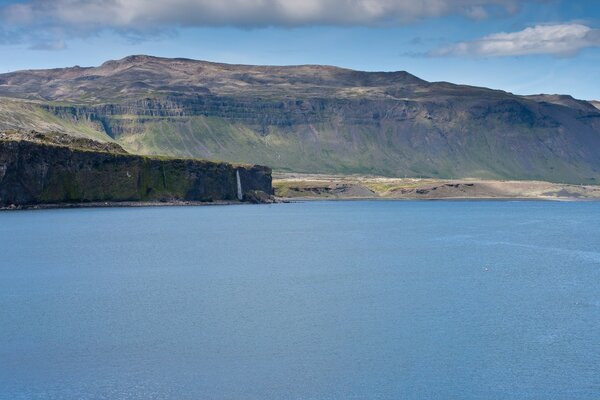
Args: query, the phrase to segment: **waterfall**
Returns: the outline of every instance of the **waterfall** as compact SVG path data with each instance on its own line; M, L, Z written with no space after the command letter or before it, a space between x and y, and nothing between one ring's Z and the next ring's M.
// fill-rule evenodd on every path
M239 171L240 170L236 170L237 186L237 197L239 201L242 201L243 197L241 182Z

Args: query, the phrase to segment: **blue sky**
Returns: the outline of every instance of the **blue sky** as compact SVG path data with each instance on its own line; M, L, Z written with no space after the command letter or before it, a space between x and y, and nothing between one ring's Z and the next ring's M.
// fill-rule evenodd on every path
M20 69L99 65L105 61L135 54L190 58L233 63L286 65L291 64L328 64L363 70L405 70L430 81L445 81L497 88L520 94L563 93L584 99L600 99L600 1L592 0L241 0L176 0L159 2L147 0L32 0L14 1L0 0L0 73Z

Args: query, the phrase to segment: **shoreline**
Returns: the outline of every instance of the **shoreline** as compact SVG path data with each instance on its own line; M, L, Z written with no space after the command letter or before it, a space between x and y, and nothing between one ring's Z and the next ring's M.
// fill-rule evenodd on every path
M280 198L280 203L292 203L311 202L324 201L339 202L362 201L379 201L402 202L406 201L425 202L441 202L464 201L470 201L474 202L481 201L500 201L504 202L517 201L532 201L555 202L595 202L600 200L595 198L588 199L584 198L561 198L541 197L537 198L533 197L451 197L429 198L396 198L374 197L356 197L334 198L304 197L297 197L293 198Z
M539 181L511 181L464 179L456 180L375 177L369 176L324 175L314 174L288 174L276 173L273 182L275 193L271 201L259 202L248 202L235 200L197 201L172 200L164 201L115 201L31 204L2 206L0 212L5 211L90 208L105 208L211 206L308 202L319 201L536 201L579 202L600 201L600 186L564 184Z
M583 185L535 181L488 180L470 178L460 179L411 178L398 178L352 175L333 175L286 173L273 173L273 186L277 197L288 200L436 200L529 200L552 201L600 201L600 185Z
M72 203L44 203L24 205L16 205L0 207L0 212L21 211L60 209L102 208L126 208L149 207L180 207L189 206L193 207L208 206L243 205L256 204L255 203L236 201L214 201L210 202L192 201L155 201L150 202L146 201L111 201L109 202L94 202Z
M329 198L309 197L297 197L293 198L277 198L273 203L254 203L234 201L210 202L177 201L161 202L136 202L132 201L122 202L106 202L72 203L42 204L0 207L0 212L48 210L69 209L90 209L113 208L134 208L157 207L197 207L220 206L284 204L310 202L337 202L370 201L409 202L484 202L497 201L501 202L522 201L535 202L533 201L548 202L593 202L600 201L600 199L558 198L554 198L542 197L538 198L528 197L457 197L423 198L397 198L363 197Z

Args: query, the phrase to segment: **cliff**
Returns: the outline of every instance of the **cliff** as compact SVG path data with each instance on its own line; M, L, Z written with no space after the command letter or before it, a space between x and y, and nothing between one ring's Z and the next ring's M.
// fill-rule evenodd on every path
M258 202L268 200L272 192L270 168L259 166L236 165L192 159L179 159L151 157L65 146L41 141L26 140L8 135L0 136L0 206L69 203L135 201L195 201L202 202L238 200L238 175L241 185L243 201Z

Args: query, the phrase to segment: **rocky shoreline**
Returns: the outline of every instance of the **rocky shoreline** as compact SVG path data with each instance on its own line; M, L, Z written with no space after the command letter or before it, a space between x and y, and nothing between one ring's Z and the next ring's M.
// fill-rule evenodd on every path
M56 204L47 203L27 205L13 205L0 207L0 212L5 211L45 210L52 209L68 209L91 208L126 208L149 207L190 207L213 206L238 205L267 204L273 204L282 202L274 197L269 200L264 202L221 201L204 202L200 201L153 201L149 202L135 201L109 202L64 203L54 203Z

